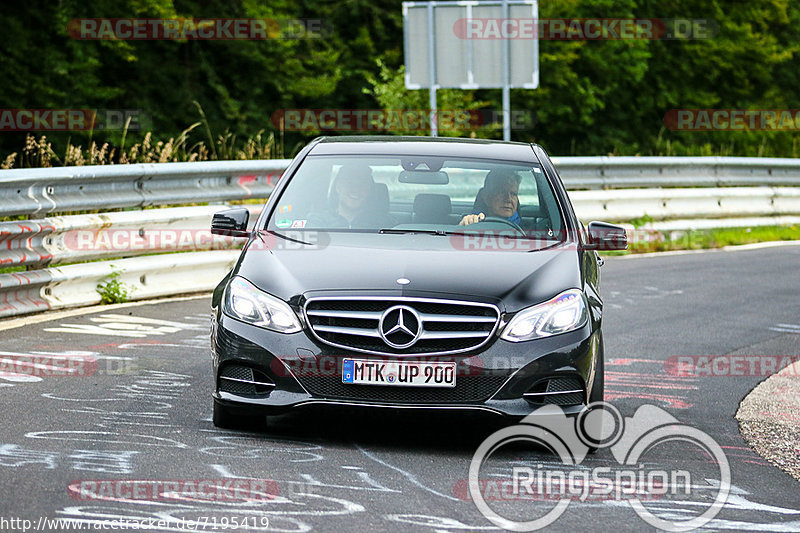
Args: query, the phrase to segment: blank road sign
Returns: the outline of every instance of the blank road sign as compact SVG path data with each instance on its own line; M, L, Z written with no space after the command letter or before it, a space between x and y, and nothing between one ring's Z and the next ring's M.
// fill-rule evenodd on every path
M535 28L538 17L538 6L536 0L508 0L508 17L503 17L502 0L483 0L456 2L403 2L406 77L405 84L408 89L430 88L432 84L439 88L500 88L504 86L503 71L503 47L508 47L509 88L537 88L539 83L538 60L538 40L535 32L509 32L503 23L510 20L514 28L523 21ZM505 35L496 29L505 27Z

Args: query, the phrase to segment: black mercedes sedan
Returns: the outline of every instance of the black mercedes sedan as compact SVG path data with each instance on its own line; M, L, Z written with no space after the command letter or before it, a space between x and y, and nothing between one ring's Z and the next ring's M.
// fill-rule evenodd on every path
M589 403L603 399L602 300L598 292L600 259L596 250L627 248L624 228L594 221L585 228L576 216L559 175L546 152L536 144L453 138L348 136L316 139L293 158L254 225L243 207L216 213L211 232L247 239L237 264L214 290L212 330L214 424L219 427L242 427L266 416L320 404L343 408L393 408L478 410L508 417L521 417L546 404L560 405L567 413L577 413Z

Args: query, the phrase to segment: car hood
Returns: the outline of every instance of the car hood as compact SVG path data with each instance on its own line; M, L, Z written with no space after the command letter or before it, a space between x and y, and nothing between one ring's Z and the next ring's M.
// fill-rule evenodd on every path
M510 312L548 299L564 290L581 286L578 252L573 242L531 251L531 241L509 241L514 248L500 251L490 246L486 249L464 249L457 236L427 235L327 234L324 244L285 239L268 232L249 242L234 272L252 282L259 288L284 300L299 303L302 296L323 291L344 292L351 295L362 291L382 294L457 298L500 303ZM404 285L397 283L402 277L410 281Z

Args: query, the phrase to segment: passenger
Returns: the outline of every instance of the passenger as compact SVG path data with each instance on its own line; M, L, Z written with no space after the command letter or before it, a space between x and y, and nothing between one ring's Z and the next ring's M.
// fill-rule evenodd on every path
M371 168L367 165L352 163L343 165L337 174L334 184L334 193L331 208L323 213L309 215L309 224L316 227L341 228L384 228L394 224L388 212L388 205L383 205L389 200L380 198L378 187L373 179Z
M478 193L472 213L463 217L458 225L467 225L479 222L487 217L503 218L520 226L522 221L518 211L519 203L518 194L521 177L516 173L508 170L496 169L489 172L486 176L483 187Z

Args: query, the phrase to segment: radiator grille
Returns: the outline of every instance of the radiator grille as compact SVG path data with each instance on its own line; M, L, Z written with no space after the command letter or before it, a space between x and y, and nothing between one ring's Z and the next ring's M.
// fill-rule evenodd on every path
M371 353L393 355L441 354L462 352L477 349L490 341L499 321L500 313L496 306L482 303L415 298L342 298L313 298L308 301L305 308L307 322L318 339L333 346Z

